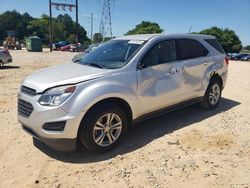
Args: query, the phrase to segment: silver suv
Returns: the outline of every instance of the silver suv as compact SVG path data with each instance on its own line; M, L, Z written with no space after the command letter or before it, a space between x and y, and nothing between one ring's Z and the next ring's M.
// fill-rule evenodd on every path
M51 147L57 150L69 151L76 149L76 146L84 146L92 152L102 152L112 149L119 143L129 127L135 122L147 119L155 115L170 111L182 106L199 102L205 109L214 109L219 104L222 90L226 84L228 65L228 57L214 36L185 34L179 35L164 35L146 35L126 36L114 39L104 44L75 63L69 63L44 69L25 78L21 85L18 96L18 118L24 130Z

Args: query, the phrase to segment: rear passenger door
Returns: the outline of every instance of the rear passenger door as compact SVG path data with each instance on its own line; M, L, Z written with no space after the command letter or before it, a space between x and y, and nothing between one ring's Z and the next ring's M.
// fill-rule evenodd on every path
M176 41L177 45L178 53L178 57L181 61L182 73L184 83L183 86L183 90L186 94L185 98L188 99L194 98L200 96L203 90L203 82L205 75L206 70L208 66L213 59L209 56L209 52L199 41L192 39L179 39Z
M138 88L139 112L139 116L174 104L182 100L182 81L180 73L178 69L179 64L176 57L176 51L175 40L167 40L158 43L151 47L147 53L141 59L139 67L137 71Z

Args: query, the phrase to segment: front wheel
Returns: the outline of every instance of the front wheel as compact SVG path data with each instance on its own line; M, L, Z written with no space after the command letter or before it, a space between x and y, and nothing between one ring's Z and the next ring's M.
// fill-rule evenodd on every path
M206 109L215 109L218 105L220 101L221 97L222 87L220 82L216 79L211 81L208 87L201 103L201 106Z
M90 111L86 116L81 126L79 134L79 140L89 151L99 153L108 151L112 149L120 142L122 138L126 133L128 124L127 117L123 110L118 106L111 104L106 104L101 106L98 106Z

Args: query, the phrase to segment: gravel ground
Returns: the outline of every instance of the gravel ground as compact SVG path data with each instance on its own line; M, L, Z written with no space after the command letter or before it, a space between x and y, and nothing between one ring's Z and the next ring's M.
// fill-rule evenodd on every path
M14 60L12 64L0 68L0 182L0 188L15 187L109 187L212 187L234 187L241 188L250 186L250 73L250 62L230 62L228 82L223 92L223 97L220 105L216 110L210 111L202 110L197 104L138 124L130 131L122 143L115 151L98 155L91 154L84 150L80 152L62 153L54 151L39 142L33 142L32 138L21 129L16 117L17 90L23 78L27 75L42 68L70 61L74 53L58 52L31 53L24 51L11 51Z

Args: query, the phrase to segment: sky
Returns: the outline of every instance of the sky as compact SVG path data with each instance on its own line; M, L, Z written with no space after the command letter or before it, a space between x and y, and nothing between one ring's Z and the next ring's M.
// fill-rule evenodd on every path
M192 32L197 32L210 27L215 26L222 28L228 28L234 30L244 45L250 45L250 0L171 0L111 0L111 5L112 27L114 37L123 35L128 31L132 29L139 23L142 21L150 21L158 23L165 33L187 33L192 25ZM0 14L7 10L11 10L15 9L21 13L27 12L34 17L39 17L43 14L49 14L48 1L50 0L0 0ZM90 14L94 13L94 33L99 32L100 20L102 9L103 0L79 0L79 22L87 31L90 35ZM60 11L53 9L53 16L60 14L69 13L75 20L75 13ZM76 1L74 0L52 0L52 2L73 3Z

